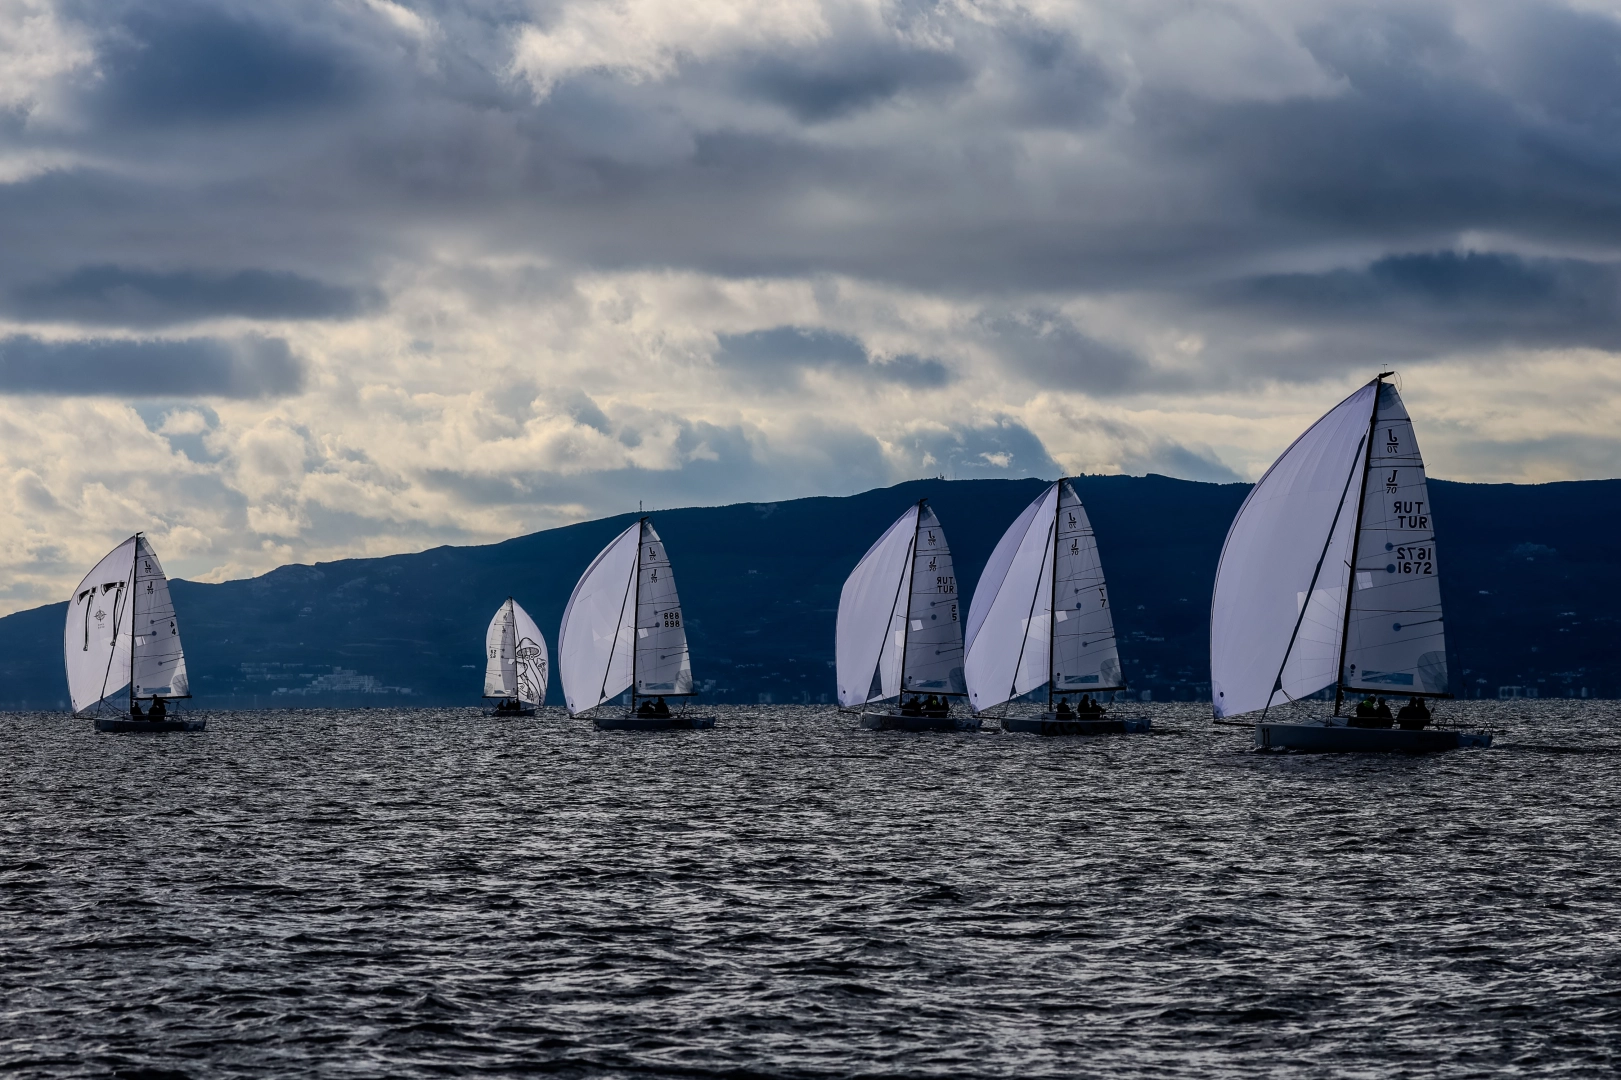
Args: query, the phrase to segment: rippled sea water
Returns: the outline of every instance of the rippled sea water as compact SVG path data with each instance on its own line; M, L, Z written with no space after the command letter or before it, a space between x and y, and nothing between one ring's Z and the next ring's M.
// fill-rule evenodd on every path
M1249 731L1212 726L1201 705L1148 705L1156 735L1088 740L863 732L828 707L721 708L711 733L602 734L555 711L536 719L485 719L470 711L212 713L204 735L108 736L61 715L7 714L0 749L0 1068L22 1075L401 1077L525 1072L638 1076L1174 1076L1609 1075L1621 1056L1621 702L1469 703L1499 747L1427 757L1310 757L1251 753Z

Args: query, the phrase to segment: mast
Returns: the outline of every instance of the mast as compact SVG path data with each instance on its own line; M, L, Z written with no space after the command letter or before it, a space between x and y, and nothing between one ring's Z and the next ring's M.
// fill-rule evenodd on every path
M1058 479L1054 502L1054 516L1052 524L1052 558L1050 580L1048 635L1049 639L1048 656L1048 710L1052 711L1053 703L1054 662L1056 635L1056 600L1057 560L1059 556L1061 511L1062 496L1064 477Z
M1335 716L1339 716L1343 701L1345 653L1350 623L1352 600L1356 586L1356 575L1367 486L1367 478L1371 465L1372 444L1377 423L1380 395L1383 379L1395 373L1388 371L1379 374L1374 381L1376 385L1364 448L1364 458L1356 517L1353 527L1350 557L1350 570L1343 607L1342 631L1339 643L1336 675Z
M639 606L641 564L644 542L644 533L647 517L641 517L638 523L636 566L632 583L632 607L633 631L630 644L632 664L630 694L630 714L634 715L637 703L637 677Z
M129 598L129 612L131 616L131 628L129 652L129 672L128 693L130 706L127 711L133 716L136 699L133 675L136 661L135 648L138 635L135 632L135 615L134 608L137 589L140 542L141 533L137 532L132 556ZM118 619L115 612L113 639L116 643L117 624Z
M902 586L905 590L907 602L903 625L903 634L900 644L900 673L898 690L897 705L904 699L906 688L905 680L907 647L909 639L917 553L916 543L921 527L921 511L926 501L926 497L917 502L918 514L914 524L914 535L910 547L906 571Z

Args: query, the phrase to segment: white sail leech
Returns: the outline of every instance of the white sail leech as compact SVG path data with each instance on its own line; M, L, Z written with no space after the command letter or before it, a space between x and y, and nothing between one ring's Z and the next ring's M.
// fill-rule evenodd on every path
M907 599L906 584L911 552L916 539L919 505L911 505L866 552L842 587L836 622L835 663L839 704L847 709L900 694L901 655L894 635L897 606L903 611Z
M1448 681L1433 520L1424 466L1409 417L1394 385L1381 384L1364 495L1342 678L1345 689L1400 694L1445 694Z
M634 663L635 617L634 579L639 558L641 527L639 520L620 534L599 553L577 583L566 608L559 635L559 665L566 704L571 715L577 715L623 693L631 684Z
M1348 580L1360 476L1374 401L1374 382L1350 394L1303 433L1272 465L1244 501L1229 530L1218 566L1211 610L1211 666L1213 711L1217 719L1265 709L1271 704L1308 695L1336 682L1340 660L1345 591Z
M69 599L64 638L64 655L70 698L75 714L80 714L129 685L133 571L137 537L131 537L108 554L86 575ZM125 701L114 706L120 713L126 709Z
M679 600L669 560L662 541L650 523L644 520L642 524L637 588L635 681L637 695L682 696L693 694L693 685L689 653Z
M135 553L131 677L133 684L132 696L136 699L189 697L189 681L175 613L166 577L155 553L144 536L139 536Z
M903 693L966 694L959 603L951 555L937 517L925 501L920 508L913 551L909 604L896 612L898 618L891 638L906 645L902 667Z

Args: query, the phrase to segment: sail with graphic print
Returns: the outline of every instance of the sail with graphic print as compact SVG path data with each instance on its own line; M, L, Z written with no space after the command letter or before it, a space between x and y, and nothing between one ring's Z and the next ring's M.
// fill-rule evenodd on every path
M964 671L970 704L978 714L1045 687L1047 710L1035 718L1011 713L1000 719L1005 730L1050 734L1094 734L1149 730L1148 720L1109 718L1098 695L1124 689L1108 593L1093 529L1072 483L1066 479L1051 483L1010 526L992 554L976 588L967 621Z
M1420 750L1491 745L1488 734L1434 726L1426 699L1450 698L1434 522L1423 462L1406 406L1385 372L1349 396L1300 436L1255 485L1229 530L1217 573L1211 616L1212 703L1218 721L1258 711L1257 745L1306 750ZM1335 698L1333 715L1310 723L1267 722L1269 710L1331 690ZM1365 699L1342 717L1347 693ZM1397 698L1402 711L1393 715L1384 695Z
M643 517L610 542L584 572L568 602L559 636L559 664L565 699L571 716L602 709L592 717L601 729L651 730L712 728L714 717L690 715L685 707L673 713L667 699L693 697L694 688L684 620L671 564L663 542L648 519ZM622 714L605 706L628 691L628 712Z
M95 718L97 730L120 731L204 730L206 721L175 716L169 703L190 697L186 664L168 582L155 552L143 534L135 534L103 558L81 582L68 602L63 653L74 715Z
M536 707L544 701L548 678L548 656L545 640L535 623L514 599L509 598L496 612L489 625L486 637L487 662L484 689L484 697L496 699L496 704L488 711L493 715L534 715Z
M979 730L978 719L951 716L950 699L966 696L959 602L950 550L936 514L925 499L908 508L868 551L849 576L842 590L836 625L835 662L839 700L842 708L860 711L862 726L877 729L922 730ZM895 698L891 708L863 708Z

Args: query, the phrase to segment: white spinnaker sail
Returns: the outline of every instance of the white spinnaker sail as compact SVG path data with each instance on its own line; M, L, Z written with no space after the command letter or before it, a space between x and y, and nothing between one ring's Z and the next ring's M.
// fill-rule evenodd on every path
M1347 689L1392 693L1444 694L1447 690L1447 668L1433 522L1424 466L1408 414L1394 385L1381 384L1363 503L1342 682Z
M636 618L636 693L643 695L691 695L693 685L688 648L679 598L665 546L649 521L642 521Z
M559 665L565 699L570 712L575 715L599 705L627 689L631 684L635 635L634 577L637 567L641 526L640 520L629 527L599 553L577 583L564 614L559 636Z
M516 632L513 602L510 598L498 608L487 629L486 640L487 665L483 693L485 697L511 698L516 696L517 687L516 652Z
M181 698L190 696L185 660L167 580L157 556L144 536L139 536L135 554L132 641L133 664L131 676L134 698Z
M1212 601L1211 628L1212 703L1217 718L1261 710L1276 701L1302 697L1337 682L1345 595L1363 458L1374 403L1375 383L1369 382L1319 419L1278 458L1249 494L1229 529L1218 568Z
M514 667L516 685L513 695L524 703L538 706L544 702L549 676L549 660L546 642L539 628L523 608L514 601L509 601L512 609L515 638Z
M981 575L971 602L967 623L964 671L971 706L977 711L997 705L1047 682L1046 616L1051 594L1051 561L1059 484L1053 483L1031 502L1003 535ZM1024 663L1027 654L1035 663Z
M936 515L926 501L920 505L915 543L913 549L909 604L894 623L890 638L897 646L904 642L905 653L902 671L903 693L966 694L963 670L963 648L958 596L950 551Z
M839 702L845 709L900 694L900 652L887 646L898 606L904 612L910 553L916 538L919 505L910 506L865 553L842 587L836 625L836 673Z
M132 607L133 565L138 537L131 537L108 554L85 576L68 601L64 640L64 656L71 701L76 714L129 685L131 628L133 617ZM128 703L118 702L116 707L122 711Z
M1118 689L1124 686L1105 580L1093 530L1073 484L1062 479L1058 508L1055 582L1053 592L1052 692L1056 694Z

